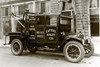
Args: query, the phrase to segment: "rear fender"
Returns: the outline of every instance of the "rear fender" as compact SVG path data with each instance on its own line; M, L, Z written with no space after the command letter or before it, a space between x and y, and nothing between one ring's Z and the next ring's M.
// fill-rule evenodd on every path
M9 44L11 44L11 43L14 39L18 39L22 41L21 42L23 43L24 50L26 50L27 49L26 44L26 40L24 36L22 36L20 32L18 33L19 32L15 33L9 33Z
M21 41L21 33L17 33L13 32L15 33L9 33L9 43L10 45L13 39L20 39Z

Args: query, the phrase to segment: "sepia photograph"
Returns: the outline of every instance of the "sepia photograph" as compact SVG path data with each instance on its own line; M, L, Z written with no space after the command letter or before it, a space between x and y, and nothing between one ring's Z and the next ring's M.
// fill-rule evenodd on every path
M100 19L100 1L98 0L0 0L0 67L100 67Z

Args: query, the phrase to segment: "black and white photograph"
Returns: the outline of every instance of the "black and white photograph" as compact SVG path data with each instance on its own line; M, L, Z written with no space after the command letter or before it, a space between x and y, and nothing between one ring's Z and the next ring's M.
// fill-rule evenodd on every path
M98 0L0 0L0 67L100 67L100 10L100 1Z

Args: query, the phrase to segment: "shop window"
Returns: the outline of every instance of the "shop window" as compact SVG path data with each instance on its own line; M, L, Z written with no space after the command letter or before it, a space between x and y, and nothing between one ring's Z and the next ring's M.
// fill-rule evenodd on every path
M19 15L22 15L28 7L28 5L21 5L18 7L19 11Z

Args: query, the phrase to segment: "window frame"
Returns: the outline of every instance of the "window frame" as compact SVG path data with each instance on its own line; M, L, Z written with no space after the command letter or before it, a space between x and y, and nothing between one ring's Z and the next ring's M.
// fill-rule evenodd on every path
M2 9L2 15L1 13L2 17L9 17L11 12L10 9L11 11L11 7L9 6L5 7L0 8Z
M93 7L93 2L94 0L90 0L90 2L88 3L90 3L89 7L91 8L89 9L95 8L99 8L99 0L95 0L97 3L94 5L97 7Z
M18 5L18 15L22 15L24 12L22 11L26 11L24 10L28 9L28 4L21 4L23 5Z

